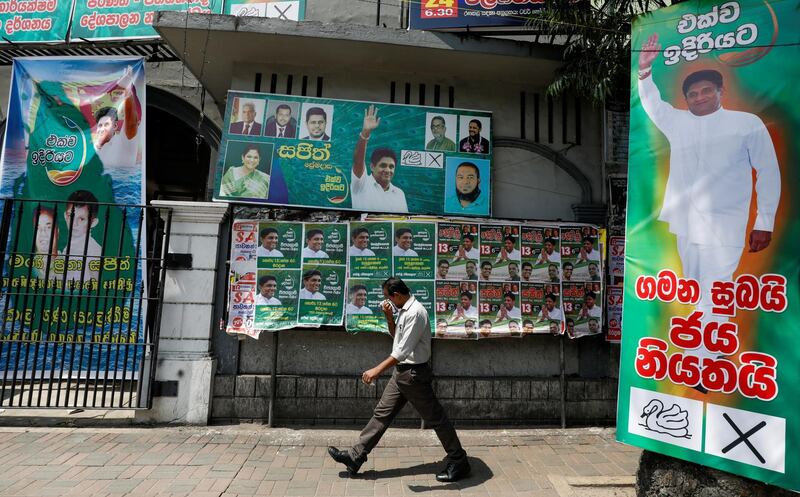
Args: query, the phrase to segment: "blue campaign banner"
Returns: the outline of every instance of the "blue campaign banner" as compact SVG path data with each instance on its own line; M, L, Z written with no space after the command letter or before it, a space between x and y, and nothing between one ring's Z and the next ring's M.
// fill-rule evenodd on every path
M146 109L144 59L140 57L40 57L14 59L7 122L0 166L0 196L8 200L3 204L4 224L9 233L4 255L0 307L0 376L21 369L40 371L59 363L62 370L84 372L103 363L107 369L130 369L143 355L145 305L142 256L145 249L141 206L144 202L145 114ZM136 344L137 351L122 350L116 344ZM26 348L11 345L27 342Z
M457 30L469 28L483 28L524 26L530 17L545 7L544 0L422 0L418 2L411 2L409 17L409 28L424 30Z

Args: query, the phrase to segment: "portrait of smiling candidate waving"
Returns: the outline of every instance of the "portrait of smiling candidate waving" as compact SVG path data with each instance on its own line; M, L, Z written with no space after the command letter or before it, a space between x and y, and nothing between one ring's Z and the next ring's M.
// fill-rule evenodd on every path
M388 148L376 148L370 158L370 170L371 174L367 174L365 161L367 143L374 131L378 128L381 120L378 116L378 110L374 105L370 105L365 111L363 123L354 152L351 179L352 205L354 209L372 211L395 212L407 213L408 209L404 191L391 183L396 173L397 157L394 151Z
M669 223L669 231L676 235L678 252L683 268L683 276L700 281L702 295L696 310L704 312L703 323L725 319L711 316L710 288L714 281L730 281L737 267L745 244L753 184L753 170L755 174L757 214L748 242L750 252L760 252L770 244L781 188L780 171L774 146L766 127L757 115L725 109L722 105L724 90L722 73L708 69L692 72L683 80L682 91L688 110L681 110L663 101L653 79L653 64L661 51L657 34L652 34L643 46L638 59L638 88L642 106L656 127L666 136L670 146L669 173L659 220Z

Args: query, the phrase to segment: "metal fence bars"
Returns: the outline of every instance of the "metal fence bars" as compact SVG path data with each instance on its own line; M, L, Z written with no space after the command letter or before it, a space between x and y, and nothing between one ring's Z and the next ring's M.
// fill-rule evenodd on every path
M150 387L154 376L166 264L172 210L152 207L73 201L47 201L4 199L0 227L0 249L2 268L0 297L0 406L10 408L63 408L142 409L151 407Z

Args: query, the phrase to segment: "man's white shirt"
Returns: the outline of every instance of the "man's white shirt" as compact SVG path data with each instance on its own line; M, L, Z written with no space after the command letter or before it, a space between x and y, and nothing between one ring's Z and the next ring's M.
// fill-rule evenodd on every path
M319 292L311 292L304 288L302 288L299 293L299 299L314 300L327 300L323 294Z
M753 186L752 169L756 170L757 215L754 230L772 231L781 189L780 171L773 143L765 126L758 116L744 112L732 111L722 108L706 116L696 116L687 110L678 110L662 100L652 76L639 80L639 94L644 110L670 143L669 175L659 220L669 223L670 232L687 238L689 242L702 245L740 247L744 246Z
M128 139L124 130L115 133L110 141L104 144L100 149L96 149L96 153L102 162L106 170L111 169L129 169L138 163L138 147L140 139L139 131L132 139Z
M283 253L276 249L267 249L260 245L259 244L257 251L257 257L283 257Z
M550 254L546 254L546 253L543 249L536 263L537 264L541 264L546 262L553 263L560 263L561 261L560 253L555 250ZM545 261L544 257L546 255L547 259Z
M465 250L464 253L465 254L464 258L467 259L478 260L480 257L479 250L475 247L474 246L469 250ZM457 258L458 257L458 253L456 253Z
M548 311L548 318L546 319L553 320L563 320L563 314L560 308L554 306L553 310ZM538 316L541 319L543 319L544 312L544 308L540 312Z
M590 252L586 253L584 259L588 261L594 261L599 262L600 258L600 255L599 250L594 250L594 249Z
M366 306L358 307L351 303L346 304L346 314L351 315L356 315L360 314L365 315L369 315L373 314L372 310Z
M459 308L462 312L465 319L477 319L478 317L478 311L476 306L474 306L470 305L470 307L466 309L460 306Z
M521 256L519 250L515 249L510 252L506 253L508 261L509 260L514 260L519 261ZM503 260L501 254L498 254L498 256L496 260L496 262Z
M268 297L270 298L265 297L259 293L255 296L255 305L282 305L280 301L274 297Z
M388 190L384 190L382 186L374 179L372 175L365 171L360 178L351 173L351 182L352 208L359 210L364 210L388 212L396 212L407 213L408 209L404 192L393 184L390 183Z
M399 256L418 257L417 252L410 248L408 249L403 249L396 245L392 249L393 256Z
M302 258L329 258L328 254L322 250L315 251L310 248L306 246L302 251Z
M349 255L352 256L375 256L374 252L368 248L362 249L358 248L354 246L351 246L349 250Z
M586 312L586 316L589 317L600 318L602 313L601 307L595 304L592 308L586 308L585 306Z
M506 306L504 306L497 312L497 317L500 317L503 310L504 309L506 309L506 315L507 319L511 319L516 318L518 319L521 318L521 313L520 308L516 307L513 307L509 310L504 307Z

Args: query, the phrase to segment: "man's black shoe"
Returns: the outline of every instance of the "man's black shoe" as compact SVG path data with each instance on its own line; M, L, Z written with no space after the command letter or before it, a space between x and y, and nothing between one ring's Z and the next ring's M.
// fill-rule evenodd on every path
M471 469L468 461L464 460L463 462L459 463L448 462L448 463L444 470L436 475L436 480L440 482L454 482L467 476L470 474Z
M341 451L334 447L329 445L328 450L329 455L337 462L344 464L347 468L348 472L352 475L356 474L359 470L363 462L357 462L353 460L347 451Z

